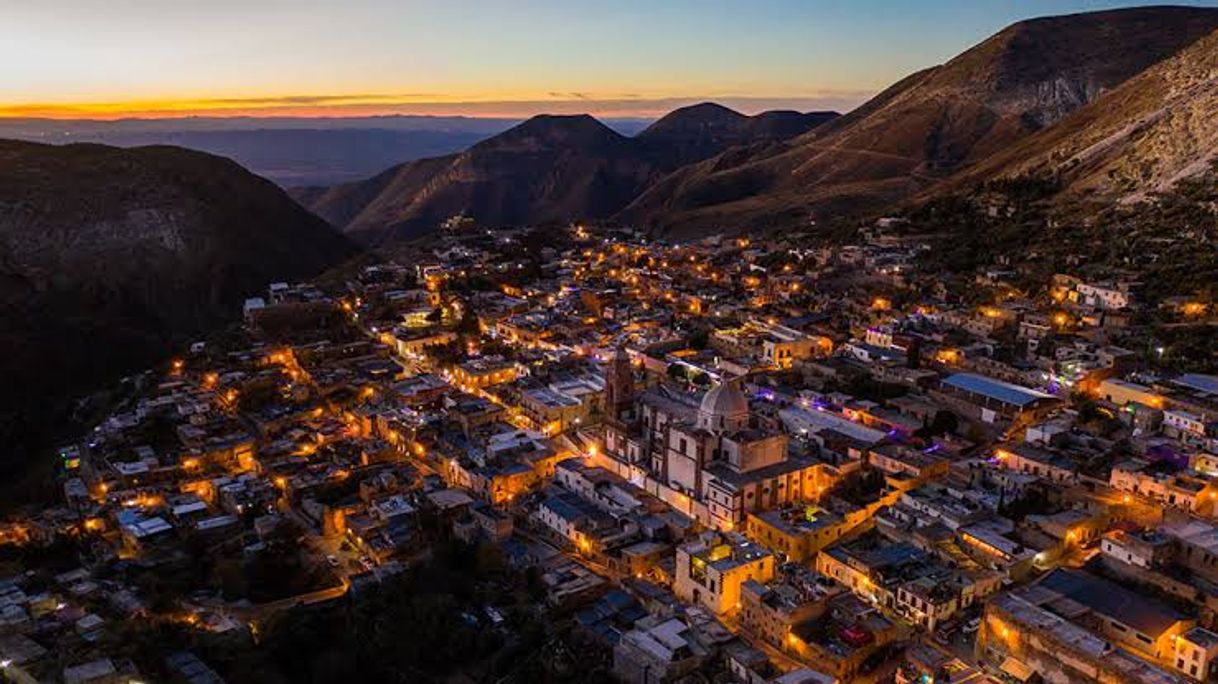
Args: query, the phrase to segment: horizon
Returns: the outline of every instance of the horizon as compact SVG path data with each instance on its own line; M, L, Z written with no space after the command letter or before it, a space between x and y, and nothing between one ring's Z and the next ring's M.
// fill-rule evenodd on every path
M98 120L199 118L355 118L377 116L418 116L519 119L539 114L590 114L599 118L655 118L680 107L710 100L749 115L772 109L849 111L905 75L946 61L1014 22L1041 17L1160 4L1103 0L1005 0L983 3L953 0L895 4L869 0L843 7L827 0L768 0L753 6L721 1L708 14L704 4L681 0L656 8L634 3L574 7L551 0L526 0L527 7L484 1L465 12L421 2L399 3L370 0L344 4L319 3L296 13L285 28L283 11L300 9L280 0L197 5L177 0L159 3L154 14L145 0L121 0L101 8L86 0L52 0L15 9L0 30L0 58L11 64L37 64L0 84L0 119ZM1218 9L1218 0L1193 0L1180 6Z

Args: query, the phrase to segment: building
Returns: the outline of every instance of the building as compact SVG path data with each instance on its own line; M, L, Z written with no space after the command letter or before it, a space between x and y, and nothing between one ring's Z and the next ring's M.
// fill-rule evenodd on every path
M1218 635L1201 627L1194 627L1176 639L1175 668L1195 680L1208 681L1218 675Z
M1111 470L1109 484L1116 490L1151 499L1164 505L1205 516L1213 515L1218 499L1218 486L1212 481L1184 471L1174 472L1163 462L1151 463L1140 460L1129 460L1116 464Z
M764 546L788 562L801 562L812 558L817 552L841 538L849 529L842 517L812 504L792 506L774 510L748 514L743 533L750 539Z
M520 407L522 412L536 428L550 435L558 434L582 424L588 415L588 407L577 398L548 387L528 389L522 393Z
M1028 681L1033 674L1048 682L1095 682L1099 684L1183 684L1189 680L1173 673L1177 659L1174 647L1164 652L1170 665L1166 667L1132 651L1107 636L1124 628L1144 648L1154 649L1157 635L1168 642L1175 641L1170 636L1186 634L1192 627L1149 599L1119 589L1114 595L1107 592L1112 583L1101 584L1075 577L1050 581L1050 586L1034 584L995 596L988 601L975 646L977 659L1019 681ZM1193 646L1187 645L1180 648L1192 658ZM1100 631L1088 627L1084 622L1097 626ZM1064 572L1059 569L1046 578Z
M474 388L479 389L514 381L519 375L519 370L516 364L502 359L494 358L481 358L454 365L449 371L450 376L456 385L465 389Z
M819 618L826 612L829 599L841 593L840 588L813 572L806 570L768 583L749 580L742 585L741 596L742 609L738 615L740 626L745 632L778 648L785 648L792 630L800 624Z
M611 545L623 543L633 538L638 528L621 525L617 518L597 508L573 493L560 491L553 493L541 502L535 515L536 519L557 537L564 540L581 553L589 555L601 552Z
M935 396L966 413L970 417L988 423L1010 423L1018 420L1027 421L1043 418L1061 405L1062 401L1049 394L1011 383L972 373L957 373L943 379Z
M1051 482L1068 484L1078 481L1079 464L1074 460L1062 454L1024 444L1019 444L1002 446L995 449L994 456L1000 466L1009 470L1035 476Z
M662 487L660 496L679 509L709 526L724 530L732 530L743 523L746 513L767 510L815 498L825 475L821 467L812 462L791 457L788 453L788 437L784 434L758 427L751 423L748 400L735 381L715 386L703 397L694 420L669 424L665 449L652 462L652 475Z
M694 671L712 654L696 640L689 625L677 617L665 619L651 617L637 622L635 628L622 635L613 652L613 671L616 678L625 684L656 684L675 680Z
M1115 378L1109 378L1100 382L1097 390L1100 398L1119 407L1132 403L1159 409L1164 408L1164 397L1151 388L1143 385Z
M737 611L741 606L741 587L748 579L766 583L774 577L775 559L767 550L734 533L721 534L710 532L697 539L681 545L677 548L675 578L673 589L677 597L685 601L702 605L719 615Z

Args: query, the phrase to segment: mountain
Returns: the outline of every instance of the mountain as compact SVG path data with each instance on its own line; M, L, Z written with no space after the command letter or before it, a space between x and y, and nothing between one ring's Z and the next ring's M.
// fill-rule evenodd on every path
M432 116L391 115L362 117L202 117L102 120L76 119L0 118L0 138L59 144L88 142L124 147L171 145L227 157L283 187L325 186L362 180L391 166L413 160L457 153L476 143L520 123L520 119ZM652 121L633 118L614 118L603 121L618 132L633 136Z
M93 142L122 147L136 147L154 145L171 145L231 158L251 171L284 187L317 184L332 184L362 179L395 163L457 152L485 138L490 134L474 132L422 131L400 131L381 129L267 129L254 130L109 133L74 136L76 142Z
M880 208L909 197L1055 123L1153 65L1165 59L1218 28L1218 10L1174 7L1150 7L1035 19L1014 24L943 65L912 74L852 112L785 143L754 151L731 150L683 168L648 190L621 213L621 219L669 229L754 226L799 221L837 211Z
M0 319L0 383L6 390L0 398L0 438L11 453L37 439L35 427L61 418L67 398L146 365L179 341L239 315L241 300L263 291L270 281L308 277L358 252L348 240L291 200L282 190L226 159L172 147L123 149L91 144L57 146L0 140Z
M984 161L936 191L959 191L987 180L1007 178L1039 178L1053 181L1058 201L1071 200L1102 204L1136 201L1152 193L1170 190L1178 181L1211 171L1218 157L1218 31L1200 40L1174 56L1155 65L1053 127L1036 134Z
M644 190L675 169L734 145L776 142L786 136L802 133L836 116L830 113L775 112L749 117L717 105L703 104L676 110L633 137L622 136L590 116L538 116L457 154L398 165L365 181L326 188L303 188L292 191L296 199L361 242L374 245L411 237L434 229L445 218L462 213L488 225L516 225L608 217L620 210Z
M658 120L636 136L637 140L652 148L665 150L670 163L682 165L712 156L730 147L783 140L802 134L837 117L836 112L821 112L803 113L779 110L764 112L755 116L748 116L717 104L708 102L677 109Z
M480 143L459 154L407 163L390 169L366 181L326 189L297 191L295 196L321 216L362 242L373 244L408 237L433 229L443 220L461 212L490 224L533 224L576 218L606 216L620 208L661 173L661 164L642 145L609 129L591 116L538 116Z

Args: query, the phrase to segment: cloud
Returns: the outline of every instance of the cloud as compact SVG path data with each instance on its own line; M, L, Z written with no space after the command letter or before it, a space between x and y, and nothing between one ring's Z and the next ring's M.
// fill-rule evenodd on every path
M261 97L229 98L215 98L202 100L198 102L219 105L262 106L293 105L318 105L396 102L432 99L438 99L443 96L432 93L383 93L379 94L314 94Z
M577 91L551 91L542 98L487 100L453 98L425 93L305 94L259 97L236 97L183 100L92 103L0 104L0 117L95 118L210 116L329 116L422 115L519 118L540 114L590 114L601 117L656 118L677 108L710 100L748 114L774 109L849 111L872 95L871 91L829 91L804 95L763 97L726 94L659 97L648 97L636 93L600 94Z

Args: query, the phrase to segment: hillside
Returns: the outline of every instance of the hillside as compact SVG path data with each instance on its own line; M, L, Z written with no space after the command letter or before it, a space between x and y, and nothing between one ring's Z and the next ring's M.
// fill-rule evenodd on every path
M1014 24L943 65L908 76L855 111L782 145L745 153L735 149L682 169L645 192L620 215L623 220L641 222L661 229L710 230L719 227L744 228L802 221L841 210L878 209L909 197L1059 121L1110 90L1218 28L1217 10L1170 7L1151 7L1037 19Z
M90 144L59 146L0 140L0 314L7 323L0 330L0 381L7 389L0 401L0 436L12 453L38 440L36 427L63 416L63 399L150 363L176 342L236 316L243 298L261 292L269 281L308 277L356 253L352 244L294 202L285 193L227 159L170 147L122 149Z
M1052 128L1039 133L983 162L936 192L959 191L986 180L1027 177L1051 180L1057 190L1056 202L1079 201L1086 203L1133 202L1173 188L1180 180L1206 173L1218 159L1218 78L1218 32L1214 32L1168 60L1157 64Z
M830 113L769 112L752 118L711 103L675 110L633 138L620 135L590 116L538 116L459 154L402 164L365 181L326 188L301 188L293 195L320 216L365 244L375 245L409 238L435 229L444 218L463 213L487 225L516 225L611 217L643 191L678 167L740 144L771 143L805 132L837 115Z

